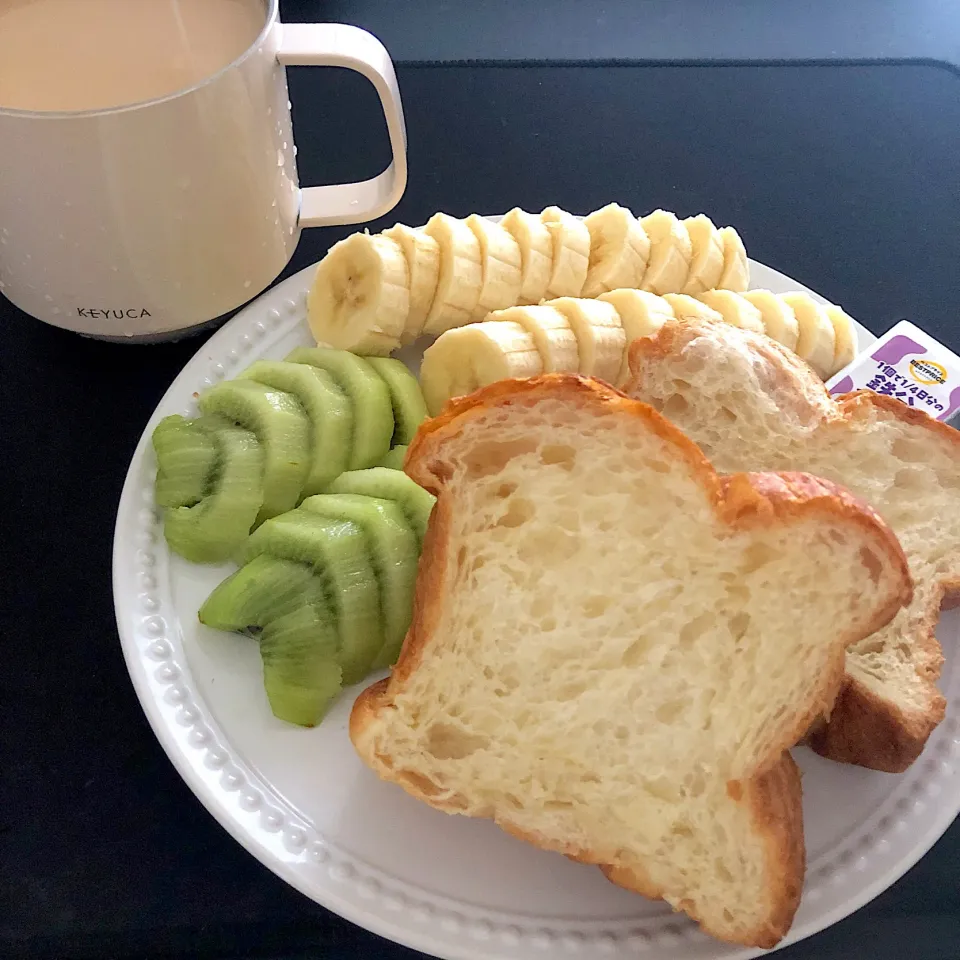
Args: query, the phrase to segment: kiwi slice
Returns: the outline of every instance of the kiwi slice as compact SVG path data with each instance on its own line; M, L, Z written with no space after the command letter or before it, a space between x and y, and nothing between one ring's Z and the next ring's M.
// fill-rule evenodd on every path
M268 521L250 536L240 553L245 562L264 554L311 565L321 578L335 615L340 643L339 661L343 672L343 683L350 684L358 682L367 674L384 643L378 584L370 558L366 538L358 525L351 522L333 520L302 510L296 510Z
M393 445L408 445L415 435L419 426L428 416L427 409L419 383L403 362L393 358L381 357L370 357L365 359L383 379L387 385L390 395L395 423Z
M264 686L272 712L280 720L311 728L319 723L342 688L342 671L338 659L339 638L334 618L324 604L306 604L272 621L264 627L260 641L260 650L264 674Z
M328 487L330 493L349 493L381 498L393 501L397 504L418 539L418 544L422 546L427 524L436 498L418 485L403 472L385 467L374 467L364 470L345 472Z
M198 614L200 622L213 628L238 632L249 628L262 627L308 601L322 596L322 587L311 566L262 554L252 560L219 584L208 597L201 607Z
M403 470L403 465L408 447L405 445L400 445L392 447L382 459L377 466L385 467L390 469Z
M348 468L353 428L353 412L347 396L325 370L307 364L260 360L251 365L240 376L290 394L300 402L311 424L311 450L310 465L303 483L302 496L308 496L323 491L329 482Z
M162 419L153 432L152 441L158 464L155 486L155 500L160 507L175 507L192 506L200 501L208 490L216 464L216 447L213 437L198 424L179 415L173 415Z
M170 548L192 562L213 563L226 561L245 540L260 511L263 498L262 478L264 463L264 451L253 432L232 424L203 418L214 441L217 461L209 493L193 506L176 507L165 511L164 533Z
M256 523L287 511L297 504L310 463L310 423L300 403L289 393L277 390L251 380L221 381L200 395L198 402L202 412L222 416L239 424L254 433L263 447L262 487L263 500Z
M377 463L389 449L394 429L393 411L388 386L366 360L344 351L318 347L312 348L301 347L292 351L286 359L290 362L311 365L326 371L350 399L354 415L352 446L348 462L348 469L361 469Z
M380 601L384 625L384 643L373 664L373 669L379 669L393 664L397 658L412 617L413 595L419 560L419 547L417 539L399 507L393 501L353 494L328 494L311 497L304 501L299 509L335 520L344 520L356 523L366 536L373 568L378 580Z

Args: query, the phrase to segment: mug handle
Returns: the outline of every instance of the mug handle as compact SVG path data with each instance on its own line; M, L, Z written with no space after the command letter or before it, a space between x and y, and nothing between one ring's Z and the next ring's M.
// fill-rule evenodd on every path
M392 162L384 171L372 179L354 183L302 188L299 226L304 227L358 223L378 218L393 208L401 198L407 181L406 132L399 91L393 64L383 44L370 33L349 24L281 24L277 59L283 66L306 66L317 65L345 67L356 71L372 82L380 98L386 121L392 152Z

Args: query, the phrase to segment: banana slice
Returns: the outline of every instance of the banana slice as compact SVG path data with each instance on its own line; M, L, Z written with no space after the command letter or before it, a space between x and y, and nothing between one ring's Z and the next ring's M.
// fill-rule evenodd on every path
M725 227L720 229L718 233L723 245L724 255L724 268L717 285L719 288L741 292L747 290L749 286L749 267L746 252L742 241L737 232L731 227Z
M799 331L796 353L811 366L818 375L825 379L831 375L836 351L836 338L833 323L822 305L814 301L808 294L801 292L781 294L781 299L794 310Z
M643 227L631 211L614 202L586 216L584 222L589 232L590 241L588 270L581 296L591 298L608 291L623 288L639 288L643 279L650 253L650 241Z
M678 320L701 319L711 320L717 322L723 322L723 317L720 313L698 299L684 294L666 294L661 298L669 304Z
M531 335L518 323L507 321L485 321L446 331L425 351L420 371L420 383L429 412L435 417L449 399L470 393L482 386L502 379L531 377L543 372L542 360Z
M402 343L411 343L419 337L436 293L439 276L440 255L437 241L421 229L416 229L399 223L382 232L384 236L397 242L404 253L410 274L409 300L410 304L405 326L400 338Z
M544 372L579 372L578 343L574 332L564 313L545 303L534 306L518 306L498 311L490 316L491 321L511 321L520 325L530 334L541 357Z
M824 308L834 328L835 340L835 350L832 368L828 376L832 376L854 361L857 350L856 335L852 319L839 306L830 305Z
M650 250L645 272L640 283L632 285L657 294L680 292L688 281L692 257L692 242L684 224L672 213L659 209L640 219L640 223L650 241Z
M423 334L438 335L449 329L469 323L478 303L483 284L483 268L480 244L474 233L465 222L443 213L437 213L429 220L423 230L439 244L439 269L436 293L423 327Z
M796 350L799 332L798 324L793 309L778 296L767 290L751 290L740 295L755 306L760 312L765 333L770 337L792 351Z
M550 233L552 242L552 270L545 297L551 299L567 296L580 297L587 274L591 245L590 233L583 221L553 205L541 211L540 218Z
M718 288L724 268L724 253L723 240L713 222L704 213L684 220L683 224L687 231L691 244L692 252L689 271L684 285L679 292L691 295L695 295L703 291Z
M761 313L754 305L739 294L729 290L710 290L697 295L696 299L720 313L724 321L731 325L757 333L763 334L765 330Z
M356 233L335 244L318 265L307 303L308 324L317 342L363 354L386 355L399 346L409 309L409 271L404 253L396 241L382 236Z
M482 320L489 312L513 306L518 303L522 284L521 255L519 245L509 232L500 225L473 213L466 221L467 226L472 230L480 245L482 268L482 284L480 296L473 314L474 320Z
M587 299L567 297L550 300L544 305L555 309L564 315L576 338L579 358L579 373L601 379L611 384L617 383L623 361L627 340L619 314L613 305L600 299Z
M538 216L524 211L519 208L514 208L503 217L499 224L515 239L520 249L521 261L521 288L518 303L523 304L538 304L546 295L553 267L553 241L549 230Z
M656 334L664 322L676 316L667 297L659 297L649 292L631 289L622 289L602 294L600 300L611 304L619 314L625 334L626 343L616 381L614 385L619 386L626 382L629 376L628 357L630 343L637 339Z

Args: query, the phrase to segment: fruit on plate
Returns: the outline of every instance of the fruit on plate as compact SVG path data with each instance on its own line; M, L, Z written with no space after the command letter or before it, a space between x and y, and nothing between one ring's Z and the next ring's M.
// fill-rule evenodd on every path
M588 227L578 218L555 206L549 206L541 212L540 218L550 234L552 241L552 269L545 296L550 300L563 296L581 296L589 268L591 237Z
M718 233L722 241L724 254L724 268L716 287L741 292L746 290L749 285L749 266L746 252L742 240L736 230L729 226L720 229Z
M367 358L368 363L386 384L391 402L394 422L393 445L406 445L411 441L419 426L427 415L426 407L418 381L402 361L391 358Z
M403 470L404 461L408 447L407 445L398 445L391 448L388 452L377 465L383 467L398 470Z
M155 486L155 501L159 507L189 507L199 502L209 489L217 461L217 451L213 436L199 424L176 414L163 419L153 431L152 442L158 465Z
M708 290L718 288L724 269L724 249L723 240L710 218L702 214L683 220L683 225L687 232L691 246L689 271L684 284L679 292L692 295Z
M250 380L229 380L218 383L201 393L197 403L202 413L221 416L242 426L253 433L263 448L262 489L263 502L256 519L258 523L292 508L298 502L310 464L310 423L300 403L290 394Z
M765 332L761 311L748 300L739 294L726 290L710 290L697 295L697 299L719 313L724 321L734 326L760 333Z
M444 522L431 531L418 582L414 628L392 675L368 688L355 700L348 730L359 755L380 777L445 813L490 819L528 842L602 867L607 878L630 891L657 896L696 919L707 933L744 945L771 947L787 932L800 901L804 871L804 839L800 771L788 753L814 717L841 695L845 650L894 617L912 592L903 550L882 519L840 487L805 474L718 474L697 446L656 411L595 380L554 374L488 386L424 425L409 451L410 474L443 498Z
M495 319L448 330L425 351L420 370L420 383L429 413L435 417L450 398L468 394L483 385L507 378L527 378L543 372L544 364L532 337L519 323Z
M414 588L419 557L419 545L417 537L397 503L386 499L356 494L327 494L306 498L300 509L332 520L347 521L357 525L366 537L379 592L380 608L383 624L383 645L373 660L372 669L381 669L395 662L410 623Z
M201 499L193 504L167 508L164 517L164 535L171 549L190 561L201 563L218 563L227 560L246 538L262 509L265 450L253 432L219 418L203 417L198 422L213 440L215 452L215 467Z
M343 684L356 683L371 671L394 663L412 617L412 603L421 543L435 498L399 470L375 468L341 474L336 492L308 497L298 508L264 522L235 552L241 568L218 585L199 610L199 621L210 627L238 632L258 632L266 692L275 716L307 727L318 723Z
M640 222L649 239L650 251L646 270L641 284L642 289L657 294L681 291L688 283L691 274L692 242L686 227L686 221L681 221L672 213L659 209L642 218Z
M306 511L302 507L266 522L249 537L238 558L244 564L261 554L311 565L321 579L326 596L331 600L331 610L339 637L339 661L343 674L343 683L356 683L368 673L384 642L378 589L366 537L358 525L348 521L334 521Z
M589 254L587 275L580 292L572 294L590 298L614 289L627 288L639 288L643 282L651 249L651 242L641 222L627 209L614 202L586 216L583 222L589 233Z
M503 226L477 214L473 214L464 221L474 234L479 244L482 269L482 279L480 295L472 319L481 320L490 312L512 306L519 302L522 284L522 260L519 244Z
M518 245L521 257L521 286L518 304L536 304L546 297L553 267L553 241L550 231L538 215L526 212L519 208L514 208L506 214L500 222L501 226L510 233Z
M793 309L779 296L768 290L758 289L744 292L742 296L760 311L762 324L766 334L792 351L796 352L799 333L798 323ZM843 358L837 357L838 365ZM851 323L851 337L853 332Z
M834 368L834 359L836 355L836 335L833 323L823 305L802 293L788 293L782 295L782 299L794 312L798 326L798 339L796 351L824 379L828 379L839 367Z
M715 288L745 291L749 280L747 255L738 234L730 227L719 229L703 214L683 220L660 208L639 219L628 209L613 202L581 219L553 205L536 215L514 207L498 222L473 213L463 220L438 211L422 229L397 224L378 235L358 233L334 245L319 264L308 299L308 320L318 343L369 355L385 355L423 335L438 336L451 329L482 320L492 311L566 297L595 297L610 290L630 288L658 293L699 293Z
M534 306L515 307L491 313L485 321L448 331L425 351L420 373L422 392L431 415L438 415L447 401L501 379L530 377L545 372L578 372L620 386L628 380L628 346L636 339L655 335L666 321L675 319L723 322L755 332L766 332L794 350L825 379L849 363L855 351L855 332L852 319L838 307L821 305L805 292L776 295L766 291L754 291L751 296L724 290L707 291L695 297L683 294L656 295L635 288L605 292L596 299L560 298ZM794 334L799 325L799 340Z
M513 307L497 312L498 321L516 323L528 333L540 358L543 372L567 371L579 369L578 343L575 334L565 313L546 303L541 305Z
M433 496L414 482L403 472L383 467L376 467L364 470L345 472L330 485L330 492L340 494L357 494L389 500L397 504L417 538L418 545L422 546L428 522L436 500Z
M411 343L420 336L434 299L439 280L440 250L438 241L424 231L399 223L382 232L384 236L396 241L403 251L410 275L409 298L409 309L400 338L401 343Z
M594 300L570 297L559 298L548 302L549 306L563 314L575 337L579 363L577 372L613 383L617 382L626 346L627 339L624 327L615 305L604 300L610 293L599 299Z
M363 354L379 355L388 354L400 345L410 307L410 273L404 251L398 242L382 235L370 235L364 232L354 234L334 245L318 265L307 303L307 315L310 329L318 343Z
M152 437L158 463L155 490L156 503L167 510L166 528L171 549L196 562L219 562L228 558L255 525L291 509L305 497L324 492L342 472L385 464L401 470L405 448L426 416L426 406L417 380L400 361L390 358L362 358L343 351L317 347L294 350L286 361L258 360L234 379L216 384L199 396L198 404L205 415L193 421L178 415L161 420ZM231 489L240 493L236 511L230 509ZM230 426L246 428L242 434L226 429ZM256 510L249 516L250 503L256 501Z
M394 426L390 389L385 382L365 359L344 351L319 347L313 348L301 347L293 350L286 358L289 362L312 365L326 371L348 398L353 412L353 430L347 469L360 469L377 464L390 447Z
M248 379L285 392L296 398L310 422L310 453L307 472L302 485L301 496L307 496L320 492L340 473L348 469L354 418L352 407L346 395L326 371L307 364L278 361L259 360L254 363L239 375L239 379Z
M469 323L474 317L483 286L483 265L480 243L475 234L465 222L444 213L437 213L426 224L423 230L438 243L440 259L437 285L432 304L423 327L424 334L437 335L449 329Z

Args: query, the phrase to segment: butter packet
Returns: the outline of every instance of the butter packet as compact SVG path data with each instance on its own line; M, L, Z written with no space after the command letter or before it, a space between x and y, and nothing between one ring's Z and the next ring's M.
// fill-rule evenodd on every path
M960 421L960 359L947 348L910 322L901 320L825 384L831 396L861 389L868 389L897 399L911 407L924 410L935 419Z

